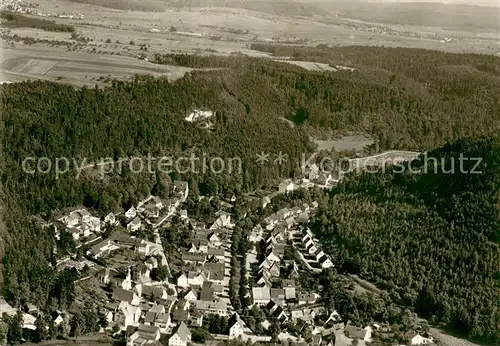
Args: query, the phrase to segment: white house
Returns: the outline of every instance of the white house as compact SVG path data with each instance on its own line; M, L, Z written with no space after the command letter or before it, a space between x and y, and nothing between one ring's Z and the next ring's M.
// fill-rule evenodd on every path
M160 331L159 327L141 324L136 332L127 338L127 346L131 346L148 344L160 340Z
M231 228L234 226L231 222L231 218L230 214L224 213L222 213L218 218L212 225L210 228L210 230L214 230L220 228Z
M87 253L87 254L92 256L95 258L99 258L104 256L115 250L119 249L118 245L114 244L114 242L108 239L107 239L93 246Z
M410 340L412 346L415 345L430 345L434 344L434 339L431 337L424 337L421 335L417 333L417 334L413 336Z
M284 193L286 194L295 190L296 189L296 185L291 179L287 179L285 180L279 184L279 193Z
M328 256L324 256L320 258L319 262L324 269L330 268L334 266L331 260Z
M137 211L133 206L125 212L125 217L130 220L131 219L135 218L137 215Z
M252 296L254 304L263 305L264 305L268 304L271 298L270 295L270 288L268 287L253 287L252 290Z
M183 273L177 278L177 282L176 283L178 287L185 288L185 289L189 287L188 279L186 274Z
M187 282L189 286L202 286L205 280L204 276L200 273L196 271L189 271L187 277Z
M217 234L218 233L213 232L207 238L211 246L216 247L218 247L222 245L222 241L221 240Z
M116 225L118 224L118 220L117 222L115 214L111 212L104 218L104 222L107 224L112 225Z
M348 334L349 337L353 338L357 338L367 342L371 341L372 328L368 326L364 328L357 327L349 324L348 323L345 327L344 331Z
M141 222L140 218L136 216L131 222L127 224L127 230L130 232L134 232L140 229L141 227Z
M154 257L150 257L149 259L144 262L147 267L151 270L158 267L158 260Z
M190 290L184 297L185 300L191 303L197 301L197 295L195 291L194 290Z
M189 187L187 182L183 181L176 180L174 183L173 192L178 196L181 203L186 201L189 191Z
M237 338L244 335L245 333L245 329L244 331L245 326L244 322L237 316L235 323L230 327L229 332L229 337L232 338Z
M141 316L141 311L140 307L132 305L125 301L122 301L119 305L117 312L115 314L115 322L125 330L128 326L133 326L137 325Z
M191 342L191 333L188 328L184 323L185 322L181 322L175 333L169 338L168 345L171 346L187 346L187 344Z

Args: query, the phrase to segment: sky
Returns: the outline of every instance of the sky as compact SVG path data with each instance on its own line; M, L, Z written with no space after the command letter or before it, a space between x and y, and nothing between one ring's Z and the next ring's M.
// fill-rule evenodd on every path
M483 6L493 6L500 7L500 0L371 0L374 2L436 2L440 3L457 4L482 5ZM499 15L500 17L500 12Z

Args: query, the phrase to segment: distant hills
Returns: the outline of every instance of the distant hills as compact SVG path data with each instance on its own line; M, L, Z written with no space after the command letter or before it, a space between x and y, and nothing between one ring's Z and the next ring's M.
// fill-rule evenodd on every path
M331 17L337 15L342 18L346 18L378 23L435 27L453 30L478 31L498 32L500 29L499 12L488 7L461 3L452 4L448 3L411 1L403 2L340 1L296 0L261 1L253 0L238 0L234 1L212 0L201 1L193 0L148 0L144 1L134 0L66 0L71 2L89 4L108 8L132 11L148 11L159 12L175 8L186 8L221 7L249 10L267 14L293 17L298 16L324 16ZM481 5L495 5L489 0L481 1Z

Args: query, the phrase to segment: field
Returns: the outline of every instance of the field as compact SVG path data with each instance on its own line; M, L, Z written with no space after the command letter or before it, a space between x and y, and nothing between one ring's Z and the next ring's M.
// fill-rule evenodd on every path
M434 49L452 52L475 52L494 54L498 51L498 36L491 30L491 18L486 22L484 30L473 32L445 29L439 27L376 23L341 17L347 8L345 4L305 3L298 1L281 1L265 4L255 1L243 1L225 2L217 0L184 2L151 0L142 2L134 0L119 1L113 0L35 0L36 12L33 18L48 20L75 28L75 33L50 32L35 28L17 27L7 27L3 29L3 38L9 45L2 45L2 81L17 81L31 79L53 80L76 85L105 85L102 77L128 78L136 73L164 76L172 80L181 77L189 70L177 67L158 66L136 58L140 55L150 59L155 53L176 53L229 55L235 53L258 57L271 57L264 53L249 49L251 43L268 42L313 46L320 44L339 45L380 45L393 47L398 46ZM287 62L313 71L336 71L335 67L318 63L297 61L291 57ZM483 10L478 12L482 16L488 15ZM444 41L449 36L454 40Z
M15 49L1 44L2 53L0 63L1 72L0 81L16 81L41 79L42 80L58 81L79 86L88 85L105 85L106 83L98 78L110 76L120 79L126 79L136 74L148 74L173 80L180 78L187 72L191 71L191 68L175 66L159 65L135 58L123 56L102 55L64 51L63 49L38 45L17 45Z

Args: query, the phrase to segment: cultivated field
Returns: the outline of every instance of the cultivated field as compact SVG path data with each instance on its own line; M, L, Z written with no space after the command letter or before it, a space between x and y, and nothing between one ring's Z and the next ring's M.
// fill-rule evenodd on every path
M32 45L18 45L14 48L4 45L0 45L2 52L0 59L0 66L1 72L0 81L18 81L39 79L44 80L58 81L79 86L88 85L105 85L105 81L99 81L99 77L111 77L121 79L127 79L137 74L142 75L146 74L166 78L171 81L180 78L194 69L183 67L153 64L149 62L126 56L102 55L78 52L68 52L61 48L44 46L40 44Z
M319 44L340 45L369 45L398 46L435 49L453 52L476 52L494 54L498 51L498 37L493 33L481 32L467 33L436 27L422 27L393 24L389 27L347 18L336 17L336 8L330 8L323 3L307 4L296 1L270 3L260 7L261 2L186 1L182 2L150 0L143 1L129 0L34 0L38 17L47 17L57 23L74 26L77 33L51 32L30 28L3 29L3 40L15 44L2 47L2 80L16 81L30 79L56 80L77 85L102 85L102 77L127 78L136 73L167 77L173 79L183 76L189 69L156 65L136 59L139 54L150 58L156 53L186 53L227 55L236 53L259 57L271 57L264 53L251 50L249 44L259 42L271 42L314 46ZM309 70L322 71L336 71L336 67L310 62L302 62L289 59L287 63L295 64ZM20 43L20 38L39 40L37 44L27 46ZM460 38L446 43L437 37L449 37ZM419 37L408 37L407 30L416 33ZM59 41L57 48L49 42Z

